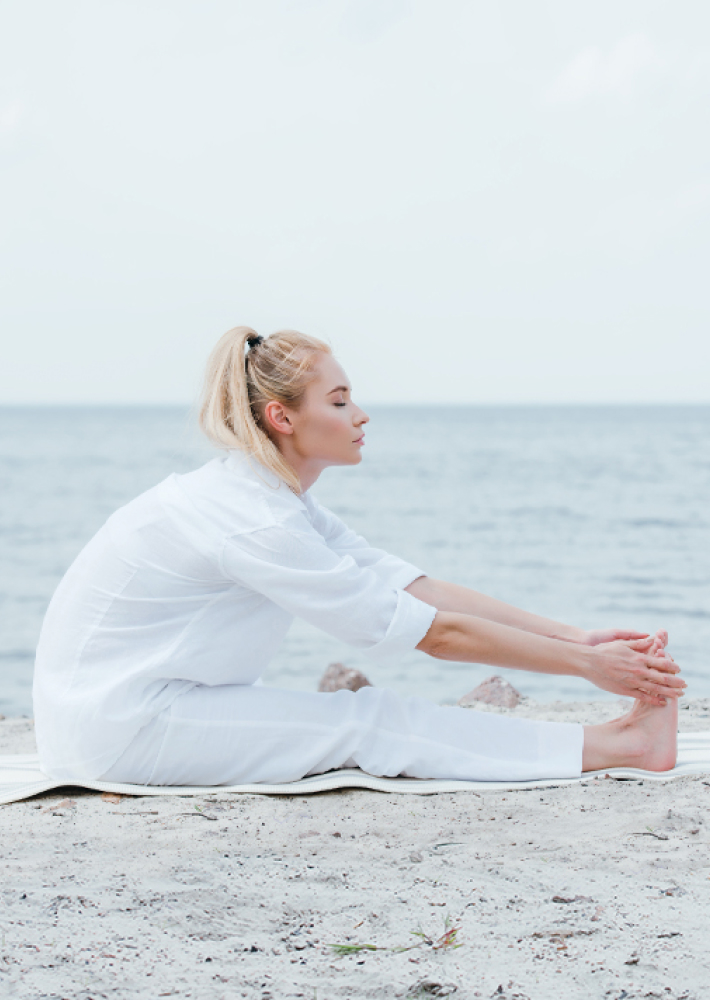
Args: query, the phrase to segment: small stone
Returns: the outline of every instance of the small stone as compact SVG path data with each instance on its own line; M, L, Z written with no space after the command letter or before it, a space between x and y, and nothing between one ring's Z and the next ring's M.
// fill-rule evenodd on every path
M42 812L49 812L59 814L59 811L68 808L76 808L76 801L68 798L65 798L57 803L51 804Z
M318 691L330 693L342 690L356 691L363 687L372 686L370 682L364 674L357 669L345 667L342 663L332 663L328 667L318 684Z
M440 983L429 980L420 980L409 989L409 996L416 997L447 997L457 992L457 986L452 983Z
M423 860L423 856L420 852L416 851L409 854L409 860L414 863L421 863Z
M477 702L481 702L492 705L505 708L515 708L521 700L521 694L510 684L498 675L493 675L485 680L470 692L462 697L457 704L462 707L469 707Z

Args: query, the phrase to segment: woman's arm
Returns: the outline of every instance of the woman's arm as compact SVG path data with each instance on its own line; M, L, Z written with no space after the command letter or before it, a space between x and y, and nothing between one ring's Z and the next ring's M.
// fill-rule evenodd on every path
M629 642L617 641L590 646L519 630L508 625L456 612L438 611L428 632L417 648L436 658L461 662L474 662L553 674L583 677L602 689L655 704L663 704L666 697L680 697L686 684L676 675L679 671L673 660L660 649L658 640L648 637Z
M424 576L417 579L406 588L413 596L441 611L470 615L537 635L587 645L594 645L619 639L628 640L647 638L647 634L631 630L609 629L590 632L532 614L496 599L467 588Z

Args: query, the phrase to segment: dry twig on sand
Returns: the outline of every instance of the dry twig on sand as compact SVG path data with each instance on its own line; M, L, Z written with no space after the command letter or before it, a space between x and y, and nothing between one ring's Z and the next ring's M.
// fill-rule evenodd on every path
M415 944L395 947L379 946L370 943L358 944L342 944L336 943L328 945L339 957L366 951L377 951L395 953L401 953L428 946L434 951L446 951L462 947L462 943L456 940L461 927L460 923L452 921L447 913L444 922L444 931L439 937L435 938L427 934L420 928L410 933L419 939Z

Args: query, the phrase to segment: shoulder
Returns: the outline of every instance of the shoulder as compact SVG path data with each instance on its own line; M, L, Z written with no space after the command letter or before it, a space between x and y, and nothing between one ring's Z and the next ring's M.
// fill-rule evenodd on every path
M309 520L305 503L271 472L250 458L238 452L232 451L185 475L171 477L172 490L182 499L183 506L192 510L195 516L208 521L214 531L225 537L248 534L269 528L288 527L306 528Z
M342 521L331 510L319 503L316 497L307 491L302 497L306 515L310 524L315 531L327 539L335 533L346 528Z

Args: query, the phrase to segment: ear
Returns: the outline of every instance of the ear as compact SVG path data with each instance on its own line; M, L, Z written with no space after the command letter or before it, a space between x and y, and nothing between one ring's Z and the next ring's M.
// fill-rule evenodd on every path
M266 424L269 429L281 434L292 435L294 430L287 408L282 404L271 399L264 407L264 419Z

